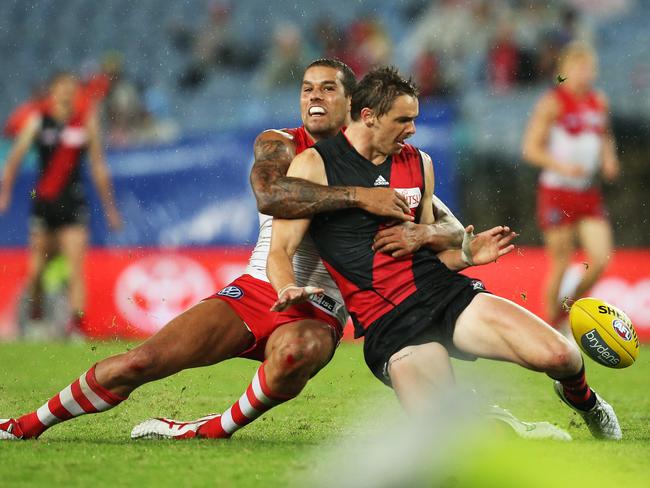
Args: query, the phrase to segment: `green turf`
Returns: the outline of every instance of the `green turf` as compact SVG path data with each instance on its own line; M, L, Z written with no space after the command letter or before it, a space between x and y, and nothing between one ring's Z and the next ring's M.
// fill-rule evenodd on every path
M365 419L379 419L380 410L396 408L392 392L376 381L366 369L359 345L343 344L332 363L313 380L299 398L272 411L228 441L191 441L187 442L129 441L130 427L147 417L163 415L190 418L224 409L241 394L256 368L256 363L237 359L211 368L187 371L135 391L128 402L104 414L83 417L52 428L37 441L0 443L0 460L5 471L0 479L0 486L283 486L307 478L313 472L312 459L323 448L362 434L359 412L364 412ZM616 408L623 427L625 440L619 443L594 441L575 415L552 395L549 379L510 365L491 362L456 363L459 384L475 387L483 397L506 407L525 420L549 420L569 430L574 437L574 443L528 442L498 439L486 446L486 439L471 448L467 456L461 456L448 486L574 486L581 480L609 481L626 487L650 486L650 384L650 349L645 348L638 363L626 370L610 370L589 362L588 367L590 382ZM127 349L124 343L82 344L17 344L0 344L0 417L15 415L37 407L99 359Z

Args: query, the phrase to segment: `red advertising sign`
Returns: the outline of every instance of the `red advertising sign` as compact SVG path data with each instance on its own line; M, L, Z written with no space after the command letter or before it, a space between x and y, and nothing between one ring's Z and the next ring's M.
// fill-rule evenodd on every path
M85 316L88 335L98 338L118 337L131 338L146 337L157 331L172 318L203 298L210 295L244 272L250 251L246 248L191 249L170 251L157 249L95 249L90 251L86 263L88 294L88 304ZM644 313L650 305L650 250L618 250L606 273L590 294L618 306L630 316L642 341L650 342L650 314ZM543 286L546 278L547 262L543 250L536 248L521 248L495 264L471 269L467 274L483 280L489 290L513 301L538 314L542 314ZM28 254L21 250L0 250L0 338L10 338L16 336L17 302L24 286ZM568 290L577 282L588 264L579 258L566 275L565 285Z

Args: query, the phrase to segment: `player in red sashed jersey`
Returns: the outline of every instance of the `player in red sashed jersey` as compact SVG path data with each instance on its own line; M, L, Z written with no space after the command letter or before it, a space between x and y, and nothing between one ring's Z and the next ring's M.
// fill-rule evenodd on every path
M341 328L336 326L340 310L325 306L337 304L328 302L284 316L279 320L269 311L275 299L274 290L267 281L245 274L218 293L196 305L173 320L154 336L133 350L102 360L38 409L16 419L0 420L0 439L26 439L39 437L47 428L80 415L105 411L121 403L136 388L148 382L165 377L187 368L211 365L236 356L248 357L263 361L245 393L224 415L214 415L189 423L159 421L153 431L150 427L134 430L134 437L162 436L179 438L200 437L227 437L272 407L298 394L310 377L329 361L336 345ZM357 206L397 220L409 220L408 207L402 197L390 189L330 188L284 177L294 154L314 140L334 135L346 121L351 90L355 82L354 75L344 64L330 60L318 60L305 71L301 101L301 114L305 127L286 132L266 131L257 138L255 145L255 161L251 174L251 181L261 211L299 218L317 212ZM443 233L430 239L446 248L451 236ZM453 231L450 239L455 240L457 236Z
M91 176L98 190L110 227L118 230L121 226L121 218L114 204L110 176L104 157L101 143L98 116L92 105L79 97L80 88L77 80L71 73L63 72L58 74L51 80L48 98L32 108L33 112L23 125L8 157L0 187L0 215L8 209L12 196L13 185L20 166L27 152L34 143L37 147L40 165L38 179L32 194L32 209L30 219L30 259L28 271L28 286L32 299L32 316L40 316L42 298L41 277L48 260L58 248L70 265L69 289L72 314L70 328L71 332L79 331L86 301L83 268L88 238L88 212L82 180L82 162L88 152Z
M597 56L590 46L576 41L568 45L562 53L559 64L559 73L567 79L543 96L538 104L528 126L523 143L523 157L532 164L543 169L539 179L537 220L544 234L546 249L551 261L551 268L545 295L546 318L555 325L565 316L562 309L565 301L560 295L561 282L574 253L576 239L586 252L587 266L581 280L567 298L574 300L584 295L594 284L605 269L613 250L612 233L603 202L602 194L595 181L598 170L609 183L619 175L619 165L613 136L609 125L608 102L606 96L593 88L597 70Z
M575 345L530 312L508 300L486 293L482 283L454 272L472 264L486 264L511 251L514 234L506 228L498 227L482 233L462 249L445 251L437 255L429 249L422 248L405 258L397 259L372 251L374 235L387 221L358 209L317 214L313 219L275 220L268 264L269 277L279 296L273 309L282 310L303 300L305 292L295 281L291 258L298 244L307 232L312 235L323 261L338 285L354 323L356 336L365 336L364 355L369 367L378 379L394 388L401 403L410 411L417 411L427 404L430 392L453 381L449 359L450 354L463 359L488 358L512 362L532 370L544 372L555 379L555 390L562 400L583 417L593 435L599 438L620 439L622 435L614 410L587 385L581 354ZM289 168L288 175L325 185L389 186L414 197L411 210L420 223L429 224L435 220L431 209L434 181L433 168L428 157L403 141L415 133L415 120L419 111L416 88L391 68L379 68L371 72L356 86L351 103L351 122L344 133L316 144L296 157Z

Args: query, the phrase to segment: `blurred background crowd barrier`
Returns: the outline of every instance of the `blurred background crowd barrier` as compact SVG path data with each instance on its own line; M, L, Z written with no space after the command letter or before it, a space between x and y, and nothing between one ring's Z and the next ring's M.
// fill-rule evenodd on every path
M613 123L623 171L621 180L604 188L619 250L598 292L629 311L643 337L650 337L650 322L640 313L650 300L650 235L647 231L650 133L650 2L639 0L551 0L543 2L520 0L439 0L309 1L277 0L273 2L194 0L163 2L155 0L6 0L0 3L0 52L3 62L0 114L6 120L19 105L40 95L49 75L60 68L75 71L89 88L101 91L104 137L118 204L126 224L121 233L107 233L96 195L91 197L93 249L87 263L89 294L88 318L97 337L150 335L172 316L212 292L242 270L257 235L257 214L248 182L254 136L263 129L299 126L298 89L304 66L315 57L334 56L346 62L361 76L376 64L392 63L413 76L421 89L421 113L413 142L432 155L436 172L436 193L466 222L481 228L504 223L519 231L523 252L499 262L499 270L480 269L475 274L486 277L489 286L535 311L541 311L540 279L546 268L534 217L536 171L523 163L520 156L521 135L536 99L555 82L554 60L561 47L575 38L593 41L601 59L599 84L611 99ZM29 197L34 181L34 155L30 156L17 182L11 212L0 217L0 337L14 337L17 332L17 303L25 270ZM0 162L11 145L11 130L0 144ZM574 275L578 276L583 265L578 257ZM65 268L59 281L65 284Z

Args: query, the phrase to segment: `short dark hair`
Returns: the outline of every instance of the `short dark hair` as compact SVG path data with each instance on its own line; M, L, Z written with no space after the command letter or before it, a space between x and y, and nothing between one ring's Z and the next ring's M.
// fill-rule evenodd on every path
M336 69L342 73L343 77L342 82L344 89L345 96L351 96L357 84L357 79L354 72L346 63L334 58L319 58L310 63L306 68L305 72L312 67L323 66Z
M359 120L361 111L365 107L373 109L378 117L383 115L389 112L396 98L402 95L418 96L418 90L411 78L406 79L402 77L397 68L390 66L382 66L374 69L364 76L357 85L352 95L351 110L351 116L352 120Z

